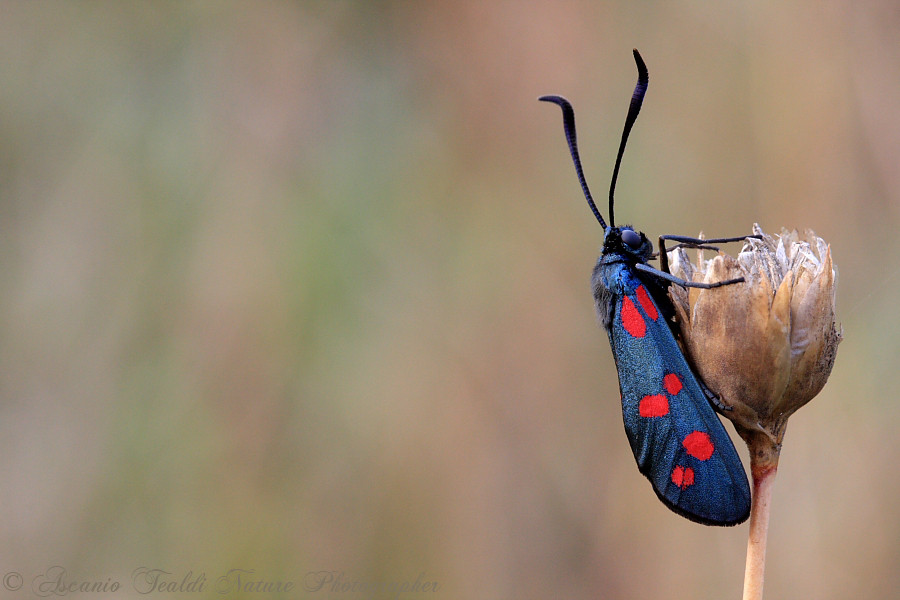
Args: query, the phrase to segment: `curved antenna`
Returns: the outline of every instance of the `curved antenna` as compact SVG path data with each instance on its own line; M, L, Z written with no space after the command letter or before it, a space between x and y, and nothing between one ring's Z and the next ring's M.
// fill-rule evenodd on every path
M570 103L563 97L552 95L539 97L539 100L557 104L562 109L563 117L564 129L571 156L573 160L578 178L582 188L583 192L594 215L603 228L606 229L607 225L598 210L595 204L585 179L577 147L576 133L574 115L574 111Z
M633 53L638 69L638 80L631 101L627 115L618 153L612 177L609 194L609 213L611 226L615 227L614 210L614 192L621 161L629 134L641 108L642 102L648 86L648 72L645 64L637 49L633 49Z

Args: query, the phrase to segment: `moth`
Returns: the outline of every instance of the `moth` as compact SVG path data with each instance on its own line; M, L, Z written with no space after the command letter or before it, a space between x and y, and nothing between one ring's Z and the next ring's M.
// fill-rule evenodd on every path
M712 239L667 235L659 236L659 255L655 254L649 238L629 225L615 226L613 195L627 139L639 113L649 82L648 70L638 51L633 51L638 77L627 115L609 189L609 226L597 209L586 182L578 151L573 107L561 96L542 96L539 100L554 103L562 109L565 136L582 190L591 210L605 232L602 250L590 280L599 321L607 332L618 374L625 430L639 469L650 481L660 500L673 511L693 521L709 525L734 525L747 520L750 508L750 490L743 466L733 444L712 406L727 410L691 368L678 343L679 332L668 290L670 285L708 289L742 282L742 278L711 283L689 282L672 275L668 270L666 240L679 246L716 249L712 244L740 241L752 236ZM661 270L648 263L658 257Z

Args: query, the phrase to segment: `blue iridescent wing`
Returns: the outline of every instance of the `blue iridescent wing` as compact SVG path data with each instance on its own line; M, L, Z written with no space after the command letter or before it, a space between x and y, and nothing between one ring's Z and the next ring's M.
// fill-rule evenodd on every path
M657 495L672 510L692 520L712 525L733 525L745 521L750 511L750 489L741 461L723 425L716 415L684 357L668 325L646 287L625 264L605 265L604 278L610 287L608 332L619 376L625 428L640 471L650 480Z

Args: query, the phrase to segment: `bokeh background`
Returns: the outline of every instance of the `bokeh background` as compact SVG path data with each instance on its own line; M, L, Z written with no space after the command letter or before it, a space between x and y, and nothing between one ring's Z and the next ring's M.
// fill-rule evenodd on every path
M900 586L900 444L897 397L900 273L900 15L895 2L470 2L8 2L0 6L0 572L21 575L20 599L53 565L66 568L68 581L120 581L115 597L141 597L130 584L139 567L208 577L205 592L168 597L218 597L211 584L230 568L254 570L256 579L298 582L297 598L391 598L389 591L303 591L309 571L329 571L360 584L434 581L439 591L401 594L401 598L739 598L748 525L725 529L697 526L666 511L636 469L623 431L615 373L606 338L595 322L588 280L603 235L584 203L565 147L559 110L536 101L539 94L562 93L576 104L584 168L598 198L604 198L635 74L631 48L639 47L650 69L650 88L619 179L617 216L653 236L663 233L736 235L758 222L768 230L810 227L830 242L839 273L838 311L845 335L830 383L789 425L773 506L766 588L771 598L891 598Z

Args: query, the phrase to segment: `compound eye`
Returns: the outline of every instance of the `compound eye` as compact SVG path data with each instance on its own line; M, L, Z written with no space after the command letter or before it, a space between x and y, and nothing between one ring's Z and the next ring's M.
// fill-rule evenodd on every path
M639 249L642 243L641 236L633 230L628 229L624 229L621 234L621 238L624 243L632 249L635 250Z

